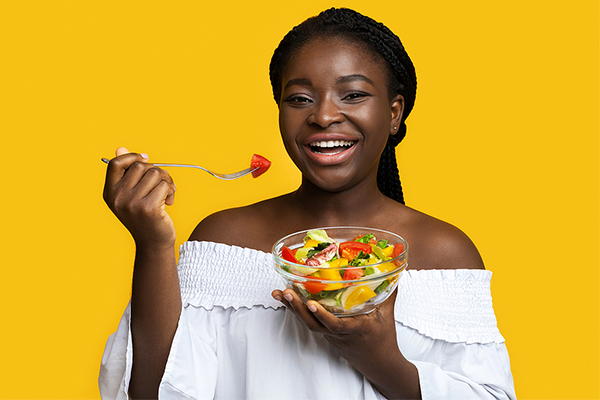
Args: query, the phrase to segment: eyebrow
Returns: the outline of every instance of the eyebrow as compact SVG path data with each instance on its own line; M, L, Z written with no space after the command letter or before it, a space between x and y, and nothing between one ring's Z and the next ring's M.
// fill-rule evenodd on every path
M375 86L372 80L363 75L359 74L351 74L353 75L348 75L340 77L336 79L336 83L339 84L351 82L356 81L363 81L368 83L373 86Z
M284 90L293 85L307 86L311 86L313 84L312 83L309 79L303 78L294 78L296 79L292 79L287 82L284 88Z
M359 74L353 74L351 75L341 76L336 79L336 84L340 84L357 81L363 81L368 83L373 86L375 86L372 80L363 75ZM296 78L288 81L285 85L284 90L291 86L295 85L306 86L311 86L312 82L308 79L304 78Z

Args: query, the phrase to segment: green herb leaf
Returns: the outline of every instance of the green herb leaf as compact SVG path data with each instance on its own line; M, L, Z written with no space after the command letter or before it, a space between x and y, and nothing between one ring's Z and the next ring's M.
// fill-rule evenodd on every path
M375 293L379 294L380 293L386 289L389 285L390 284L388 280L386 280L378 286L375 290Z
M366 244L369 243L370 239L374 238L374 235L372 234L367 234L353 241L362 243Z
M384 239L383 240L379 240L376 245L382 249L385 249L388 245L389 241Z
M362 251L360 251L358 255L351 261L349 262L349 266L363 266L366 264L366 260L370 259L370 255L366 254Z

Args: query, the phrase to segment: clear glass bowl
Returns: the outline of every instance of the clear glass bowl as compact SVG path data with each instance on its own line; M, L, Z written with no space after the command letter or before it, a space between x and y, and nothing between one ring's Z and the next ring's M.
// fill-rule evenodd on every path
M369 313L386 300L397 286L400 273L407 267L408 257L408 244L403 238L396 234L382 230L364 227L328 227L315 229L324 229L330 238L339 243L352 240L359 235L373 234L377 240L388 240L391 246L401 242L405 249L396 257L380 262L361 267L347 267L331 268L326 266L318 267L308 267L302 264L289 262L282 257L283 245L293 250L304 246L303 240L309 230L293 233L281 239L274 244L272 251L276 270L284 279L288 287L294 290L305 303L309 300L314 300L320 303L327 310L337 316L350 316ZM328 270L325 274L332 277L331 271L345 272L352 270L370 268L378 272L351 280L333 280L312 276L316 271L320 271L317 276L324 270Z

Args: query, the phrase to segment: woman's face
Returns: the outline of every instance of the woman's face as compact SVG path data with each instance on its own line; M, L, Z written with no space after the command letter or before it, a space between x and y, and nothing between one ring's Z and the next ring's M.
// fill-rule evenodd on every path
M362 47L333 38L314 40L304 45L288 64L282 75L282 96L280 100L279 124L285 146L290 156L306 178L319 187L334 192L346 190L367 179L375 180L379 158L390 134L395 134L394 126L398 128L403 109L403 98L399 95L390 100L388 96L386 67L380 56L364 50Z

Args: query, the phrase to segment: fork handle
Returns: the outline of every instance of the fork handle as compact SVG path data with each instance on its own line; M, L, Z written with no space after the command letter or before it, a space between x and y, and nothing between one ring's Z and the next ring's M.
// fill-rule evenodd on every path
M219 175L215 173L206 169L206 168L200 166L187 164L178 164L158 163L149 163L155 166L162 167L179 167L196 168L210 173L214 175ZM100 158L103 162L109 164L110 160L106 158Z
M163 167L184 167L195 168L204 169L204 168L199 166L186 164L176 164L158 163L150 163L153 165ZM110 160L106 158L101 158L101 162L102 161L107 164L111 161Z

